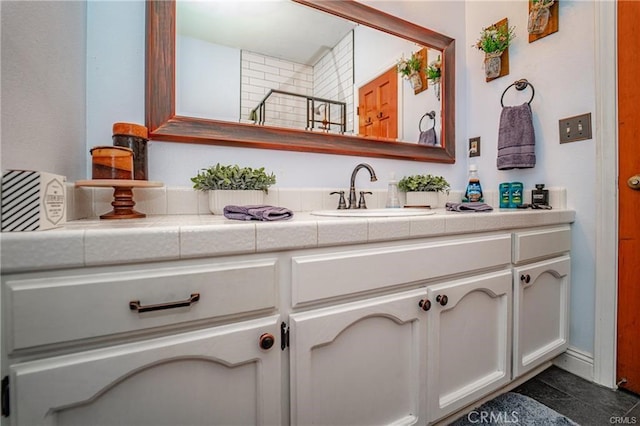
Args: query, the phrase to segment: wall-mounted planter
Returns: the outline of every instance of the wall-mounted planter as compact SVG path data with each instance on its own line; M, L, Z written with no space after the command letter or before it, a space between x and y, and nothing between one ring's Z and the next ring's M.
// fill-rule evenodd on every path
M529 35L528 38L530 43L558 31L559 29L559 0L531 0L527 3L529 4L528 31Z
M415 54L420 58L421 63L420 70L417 74L417 77L420 81L419 85L413 86L414 90L414 94L420 93L428 88L425 70L427 65L427 48L423 48Z
M497 59L493 59L490 65L491 68L487 71L486 67L487 65L485 61L485 72L486 82L489 82L495 79L509 74L509 48L506 48L499 56L499 65L496 64ZM503 27L508 29L508 18L505 18L500 21L492 25L497 28ZM487 54L486 56L491 54Z

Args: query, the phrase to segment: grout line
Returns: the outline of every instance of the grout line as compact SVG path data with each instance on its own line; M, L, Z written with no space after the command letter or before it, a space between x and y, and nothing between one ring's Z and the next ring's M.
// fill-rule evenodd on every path
M628 417L631 412L635 409L640 407L640 398L633 394L629 394L634 397L638 398L638 402L635 404L627 411L623 414L623 417Z

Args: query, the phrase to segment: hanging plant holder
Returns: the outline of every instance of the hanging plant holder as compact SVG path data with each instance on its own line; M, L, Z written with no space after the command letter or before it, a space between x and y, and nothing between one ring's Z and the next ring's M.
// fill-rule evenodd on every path
M529 0L529 12L527 29L529 42L530 43L556 32L559 30L559 0Z
M440 101L440 78L435 78L430 80L432 85L434 89L434 93L438 101Z
M494 52L490 53L486 53L484 61L485 77L488 79L493 79L499 77L501 74L502 68L501 70L502 56L503 52Z
M534 7L529 14L528 21L528 25L527 29L529 34L540 34L544 33L549 21L550 12L549 7L539 6L541 7Z
M419 73L415 73L409 76L409 81L412 87L416 92L420 90L422 87L422 79Z

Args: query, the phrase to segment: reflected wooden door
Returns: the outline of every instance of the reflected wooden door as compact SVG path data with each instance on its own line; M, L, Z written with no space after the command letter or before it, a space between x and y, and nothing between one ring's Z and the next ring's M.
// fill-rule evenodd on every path
M632 189L627 182L633 175L640 175L640 151L638 147L637 136L640 132L640 113L638 109L640 102L640 88L637 83L637 71L640 67L640 59L638 53L640 45L640 2L632 1L619 1L617 5L618 9L618 121L619 143L619 164L618 189L619 193L618 298L617 374L617 380L622 388L640 394L640 204L640 189Z
M397 123L397 72L394 66L387 71L370 82L364 85L359 88L359 134L364 136L396 139L398 126Z

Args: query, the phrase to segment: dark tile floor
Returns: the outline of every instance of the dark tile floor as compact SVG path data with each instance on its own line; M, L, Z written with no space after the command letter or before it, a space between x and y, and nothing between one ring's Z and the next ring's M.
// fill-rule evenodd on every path
M640 424L640 396L621 390L615 391L588 381L565 371L557 367L553 366L513 390L513 391L530 397L552 409L564 415L582 426L601 426L617 424Z

